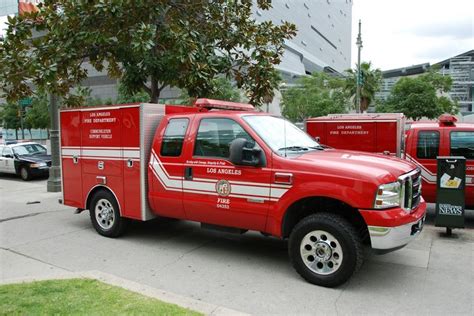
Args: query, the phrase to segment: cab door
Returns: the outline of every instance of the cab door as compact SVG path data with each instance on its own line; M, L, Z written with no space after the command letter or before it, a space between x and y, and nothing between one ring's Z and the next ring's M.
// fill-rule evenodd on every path
M224 226L254 230L264 231L270 199L270 189L271 169L264 166L257 167L251 166L235 166L229 160L229 145L235 138L244 138L260 147L241 124L234 120L226 117L204 118L195 119L192 130L195 132L190 135L190 140L193 145L187 147L183 186L183 198L184 208L188 219L195 221Z
M16 172L15 165L15 160L12 148L8 147L4 147L2 155L2 161L1 165L3 165L2 168L2 172L13 174L17 173Z
M4 166L5 164L3 155L3 151L5 147L1 145L0 146L0 172L4 172L3 169L4 171Z
M158 128L153 145L153 149L151 154L149 168L149 180L150 184L149 199L152 205L153 209L158 215L175 218L186 218L183 205L183 183L185 156L183 152L184 143L190 120L188 117L178 117L165 118L162 124L165 128Z
M442 148L443 138L440 130L436 129L430 130L417 130L415 132L410 154L407 153L407 157L415 163L420 168L423 182L422 193L425 200L429 202L435 202L436 198L436 184L437 162L437 156L441 155L440 148Z

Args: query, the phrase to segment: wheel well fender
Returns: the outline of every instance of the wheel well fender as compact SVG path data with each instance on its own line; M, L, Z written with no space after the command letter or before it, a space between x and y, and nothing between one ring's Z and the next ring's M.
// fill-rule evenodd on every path
M114 197L118 205L120 215L121 213L122 215L121 210L120 202L113 190L108 187L104 185L97 185L90 189L90 190L86 197L85 204L85 209L91 210L90 209L90 203L91 203L94 196L96 194L101 191L107 192L111 193Z
M367 225L359 211L355 208L342 201L332 198L317 196L312 196L310 197L306 197L296 201L289 206L285 212L283 218L281 230L282 234L282 237L287 238L291 233L294 227L300 220L309 215L320 212L332 213L337 214L347 220L351 224L353 225L364 243L370 243L370 239Z

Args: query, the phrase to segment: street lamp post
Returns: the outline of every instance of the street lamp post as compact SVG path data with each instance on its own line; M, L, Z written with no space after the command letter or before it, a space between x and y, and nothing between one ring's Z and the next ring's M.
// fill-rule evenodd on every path
M356 104L357 104L356 108L356 112L359 113L361 112L361 74L360 59L362 46L361 31L361 20L359 20L359 29L356 44L358 48L358 52L357 73L357 78L356 82L357 86L356 93Z
M58 103L57 96L51 93L49 96L50 101L49 104L49 108L51 119L50 139L52 164L49 170L49 177L47 183L47 192L61 192L61 173L60 166L59 143L59 126Z

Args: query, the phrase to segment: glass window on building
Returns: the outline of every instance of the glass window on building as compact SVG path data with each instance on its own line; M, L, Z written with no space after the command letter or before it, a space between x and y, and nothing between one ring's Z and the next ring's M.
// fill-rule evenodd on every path
M1 0L0 3L0 17L7 16L5 15L17 14L18 12L18 0Z
M474 131L458 131L450 133L450 156L463 156L467 159L474 159Z
M440 136L438 131L421 131L418 133L417 152L417 158L424 159L435 159L439 154L439 148Z

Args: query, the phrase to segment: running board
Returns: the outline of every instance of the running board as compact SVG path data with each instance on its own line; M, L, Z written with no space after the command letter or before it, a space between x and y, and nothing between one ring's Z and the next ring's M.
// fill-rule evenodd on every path
M203 229L216 231L228 233L239 234L244 234L248 230L236 228L223 226L209 224L205 223L201 223L201 228Z

